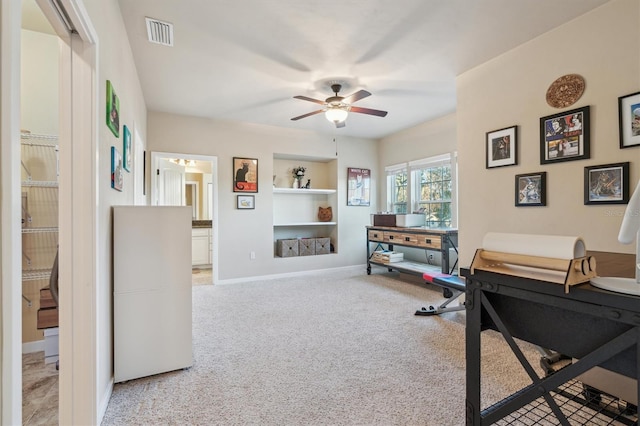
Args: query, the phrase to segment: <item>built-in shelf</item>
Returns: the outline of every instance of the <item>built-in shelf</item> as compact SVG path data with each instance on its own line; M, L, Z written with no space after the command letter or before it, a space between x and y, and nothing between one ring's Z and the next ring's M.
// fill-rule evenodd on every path
M335 225L338 223L334 222L321 222L315 221L317 222L301 222L283 223L279 223L272 225L275 227L285 227L304 226L318 226Z
M332 194L336 193L336 189L311 189L299 188L301 189L293 188L273 188L273 193L282 194L320 194L318 195L325 194Z

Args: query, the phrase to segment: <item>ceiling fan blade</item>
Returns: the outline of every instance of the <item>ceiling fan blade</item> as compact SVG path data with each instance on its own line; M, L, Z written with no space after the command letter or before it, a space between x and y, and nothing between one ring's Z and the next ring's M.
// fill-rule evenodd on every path
M345 121L341 121L343 122L335 122L336 128L341 128L346 126L346 125Z
M354 93L344 98L343 101L344 103L351 104L359 100L369 96L371 95L371 93L365 90L361 90L359 91Z
M353 112L366 114L373 115L381 117L385 117L386 116L388 112L384 111L366 108L351 106L350 111Z
M323 101L300 95L294 96L295 99L305 100L308 101L323 105L325 104L325 101Z
M292 118L290 119L293 121L295 121L304 118L323 112L323 110L318 110L305 114Z

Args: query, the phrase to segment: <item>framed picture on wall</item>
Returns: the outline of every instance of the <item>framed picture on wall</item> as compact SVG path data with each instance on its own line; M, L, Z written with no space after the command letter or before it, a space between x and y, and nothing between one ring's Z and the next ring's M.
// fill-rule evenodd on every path
M106 123L109 128L114 135L114 136L119 137L119 100L113 87L111 82L107 79L106 84Z
M370 191L371 173L370 169L356 168L348 168L347 185L347 206L370 206Z
M117 148L112 146L111 149L111 187L116 190L122 191L124 178L123 175L123 166L122 157L120 153Z
M540 118L540 163L543 164L567 161L586 159L590 158L590 120L589 116L590 106L580 108L553 115Z
M536 172L538 173L520 174L515 176L515 207L534 206L546 206L546 172Z
M125 171L130 172L132 167L132 153L131 134L128 127L125 125L123 125L123 166Z
M629 162L618 163L585 167L584 172L584 205L609 204L627 204L629 201Z
M239 192L258 193L258 160L254 158L233 157L233 170L234 174L233 179L234 184L233 189L234 192Z
M640 146L640 92L624 96L618 98L619 112L619 126L620 148L627 148L636 146Z
M507 128L491 131L486 133L486 169L512 165L517 165L517 126L512 126Z
M254 209L255 207L255 200L253 195L237 195L237 209Z

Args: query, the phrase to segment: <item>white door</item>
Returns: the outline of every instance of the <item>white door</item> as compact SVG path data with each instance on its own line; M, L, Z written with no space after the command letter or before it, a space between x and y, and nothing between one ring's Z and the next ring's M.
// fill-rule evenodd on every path
M157 172L158 184L158 205L163 205L184 206L186 202L185 189L185 167L165 159L159 159Z

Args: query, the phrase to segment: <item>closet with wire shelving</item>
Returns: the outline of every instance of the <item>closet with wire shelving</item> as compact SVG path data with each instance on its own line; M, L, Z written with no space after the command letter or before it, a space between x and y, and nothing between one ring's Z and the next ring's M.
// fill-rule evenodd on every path
M24 130L21 134L21 165L22 253L23 343L36 343L44 340L46 362L48 351L52 362L57 359L57 340L54 348L47 348L47 334L57 335L58 315L57 304L49 291L50 281L58 244L58 178L59 174L58 149L58 137L54 135L35 134Z

